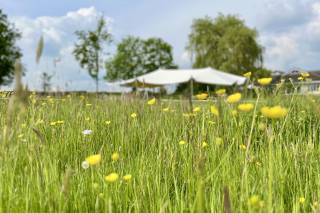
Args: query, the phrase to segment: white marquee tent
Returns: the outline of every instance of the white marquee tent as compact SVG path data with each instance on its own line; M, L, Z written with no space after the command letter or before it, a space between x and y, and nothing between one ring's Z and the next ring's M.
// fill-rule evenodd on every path
M135 78L120 82L120 86L126 86L149 87L157 87L172 84L184 83L192 81L203 84L220 85L230 86L235 84L237 85L241 85L245 83L246 79L245 77L235 75L220 71L210 68L204 68L202 69L197 69L175 70L168 70L160 69L144 75Z

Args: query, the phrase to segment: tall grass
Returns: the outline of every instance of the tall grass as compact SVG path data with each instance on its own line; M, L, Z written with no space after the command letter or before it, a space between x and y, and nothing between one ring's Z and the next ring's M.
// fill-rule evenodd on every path
M0 144L0 212L220 212L224 210L238 212L309 212L317 209L320 192L320 149L319 145L320 127L318 99L314 97L280 96L270 98L262 97L257 103L255 111L234 115L230 112L237 106L228 104L221 98L220 117L212 115L210 111L211 101L194 103L194 106L200 106L202 110L195 115L183 116L188 110L188 102L160 101L150 107L145 100L133 99L80 97L42 98L31 95L29 99L29 105L23 115L12 116L11 133L6 139L6 145ZM289 109L288 117L278 120L270 120L260 115L261 106L279 104ZM101 152L102 159L101 163L84 169L80 166L86 157ZM111 172L119 173L120 179L110 184L103 178ZM6 115L8 102L5 98L0 101L0 115ZM120 153L120 159L115 162L110 159L113 152ZM126 174L132 174L132 180L128 183L120 178ZM5 116L1 116L0 122L2 130L7 125ZM81 133L87 128L94 132L86 136ZM135 119L130 116L133 112L138 113ZM185 140L188 144L180 145L180 140ZM170 110L166 113L162 109L169 106ZM1 141L5 137L1 130ZM208 147L203 147L203 142L207 143ZM104 122L111 120L110 125Z

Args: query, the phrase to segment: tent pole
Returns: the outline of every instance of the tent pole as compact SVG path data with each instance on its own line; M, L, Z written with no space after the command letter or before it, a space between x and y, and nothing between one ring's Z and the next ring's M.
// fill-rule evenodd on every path
M189 98L190 110L192 113L193 107L192 99L193 95L193 79L191 79L190 82L190 91Z

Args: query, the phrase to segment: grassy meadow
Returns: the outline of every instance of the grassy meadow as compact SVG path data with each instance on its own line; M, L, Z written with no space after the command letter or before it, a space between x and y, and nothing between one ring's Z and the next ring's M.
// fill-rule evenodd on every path
M157 100L149 105L147 100L139 98L111 97L100 98L79 96L51 97L40 97L30 94L24 104L10 105L8 99L1 99L0 106L1 117L0 171L0 212L224 212L318 212L320 203L320 110L318 97L280 94L269 98L262 94L249 102L255 105L253 109L235 111L239 103L228 104L225 97L207 101L197 101L193 103L196 112L190 113L188 102L180 100ZM286 115L279 118L268 118L260 112L262 107L279 105L287 109ZM217 114L210 106L216 105ZM240 103L250 100L242 99Z

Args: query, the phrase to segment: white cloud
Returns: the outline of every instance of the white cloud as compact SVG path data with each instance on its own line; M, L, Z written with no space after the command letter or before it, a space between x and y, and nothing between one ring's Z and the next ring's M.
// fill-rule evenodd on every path
M311 1L295 0L267 0L264 2L264 6L261 11L259 11L257 18L259 26L258 27L262 30L283 31L288 31L291 27L296 26L303 25L311 19L313 15L309 12L312 8Z
M69 11L63 16L44 16L33 18L19 16L11 19L24 35L19 44L24 53L23 62L27 65L28 71L25 80L31 88L40 88L39 76L43 70L55 73L54 84L62 88L66 88L66 82L68 89L95 90L94 82L85 71L81 69L71 54L76 38L74 34L75 30L85 30L93 28L101 14L94 6L73 11ZM246 23L252 23L259 31L261 43L265 48L265 64L267 68L286 70L295 67L300 67L306 69L319 69L320 47L320 3L315 0L265 0L265 4L259 3L262 7L256 11L249 11L256 15L248 16L243 9L239 8L240 17L255 17L246 19ZM193 18L202 17L206 14L213 16L219 11L208 12L210 7L206 3L205 9L194 9L190 15L185 16L185 11L190 12L190 8L195 7L191 0L188 8L178 10L178 5L161 14L143 14L143 19L138 17L135 21L130 20L132 13L121 14L118 18L117 34L116 41L120 40L123 35L132 34L144 37L159 36L173 45L176 63L182 68L191 67L190 59L184 48L185 47ZM35 65L35 51L40 34L44 34L45 44L44 56L39 66ZM58 57L62 59L55 69L53 66L53 60ZM222 12L232 13L229 9ZM108 22L112 22L112 18L107 18ZM101 86L106 84L101 81ZM144 19L147 15L150 19Z
M278 10L273 11L268 9L264 12L269 14L269 18L268 18L270 26L266 28L263 21L260 26L261 28L260 36L261 34L261 42L265 48L265 65L269 68L279 70L289 70L293 68L310 69L320 69L318 59L320 56L320 4L316 2L312 1L305 2L301 1L291 1L284 0L280 1L277 1ZM299 16L299 14L305 14L305 16L300 16L302 20L295 21ZM292 21L286 18L288 17L294 18ZM270 7L274 9L276 7Z
M307 24L307 33L308 33L315 37L320 36L320 3L314 3L312 6L312 13L314 14L314 18Z
M177 60L176 62L178 63L180 68L190 68L188 67L192 66L191 61L191 56L190 52L185 50Z
M267 49L266 47L265 58L266 64L268 68L275 69L285 69L292 59L293 58L297 57L298 51L298 45L296 41L291 35L284 34L282 35L270 35L266 37L264 43L266 43Z
M76 11L72 11L63 16L52 17L48 16L44 16L35 18L23 17L14 17L11 19L22 34L22 38L18 43L23 52L23 62L27 67L27 72L24 78L25 83L32 89L40 89L41 87L40 74L44 71L54 74L52 82L56 88L66 89L66 85L69 85L67 89L84 90L94 90L95 86L94 82L90 77L85 70L81 70L78 64L75 60L72 54L73 46L76 41L75 31L80 30L92 30L96 25L98 19L102 14L95 9L95 7L90 7L88 8L82 8ZM35 52L40 35L43 35L45 43L44 48L43 55L39 67L35 63ZM53 62L55 58L62 58L55 68ZM109 25L112 23L112 19L106 16L106 20ZM105 83L101 82L101 86L106 89ZM79 83L72 83L76 78ZM101 73L102 77L105 73Z

